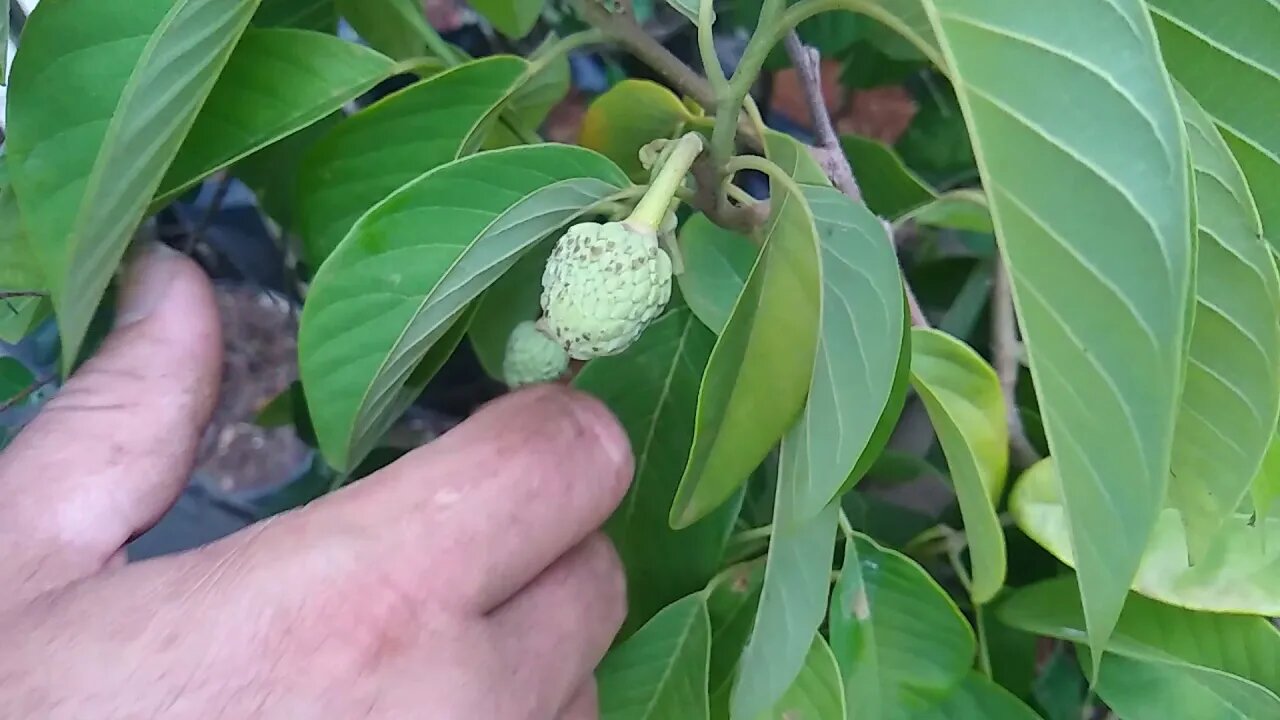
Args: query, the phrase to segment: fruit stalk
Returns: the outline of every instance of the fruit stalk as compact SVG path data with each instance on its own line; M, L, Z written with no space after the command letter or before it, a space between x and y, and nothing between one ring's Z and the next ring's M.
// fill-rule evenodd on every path
M636 230L653 233L659 228L670 207L671 202L695 160L703 152L704 144L701 136L693 131L683 136L667 156L665 161L644 195L624 222Z

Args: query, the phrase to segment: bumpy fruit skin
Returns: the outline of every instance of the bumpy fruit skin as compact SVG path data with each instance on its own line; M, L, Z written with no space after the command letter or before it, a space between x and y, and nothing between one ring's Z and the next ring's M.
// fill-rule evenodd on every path
M506 384L512 388L555 380L565 372L570 360L563 348L539 329L534 321L525 321L515 327L508 339L503 365L503 373Z
M583 360L620 353L635 341L650 322L660 314L670 298L672 279L671 259L661 248L653 230L637 229L619 221L604 224L583 223L570 227L554 248L544 271L541 301L547 331L574 359Z

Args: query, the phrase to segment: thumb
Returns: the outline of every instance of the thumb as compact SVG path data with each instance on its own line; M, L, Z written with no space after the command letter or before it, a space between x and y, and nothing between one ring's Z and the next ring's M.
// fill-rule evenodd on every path
M7 550L0 559L0 586L6 578L26 585L19 591L27 596L92 573L101 568L131 537L154 523L171 505L186 482L200 438L215 403L221 368L221 342L218 316L211 285L195 263L158 243L146 249L130 268L122 296L117 323L99 353L84 364L0 458L0 495L7 499L0 509L0 545Z

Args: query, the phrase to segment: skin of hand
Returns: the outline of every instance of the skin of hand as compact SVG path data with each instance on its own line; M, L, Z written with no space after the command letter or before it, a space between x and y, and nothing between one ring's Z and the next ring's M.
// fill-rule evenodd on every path
M603 404L562 387L541 386L498 399L447 434L378 473L308 505L191 552L126 565L122 547L157 521L182 491L216 396L221 366L219 322L210 283L193 263L172 251L154 247L131 264L117 325L105 343L0 458L0 718L70 719L431 718L437 720L581 720L598 717L593 672L625 618L625 583L618 557L599 529L627 491L634 465L625 434Z

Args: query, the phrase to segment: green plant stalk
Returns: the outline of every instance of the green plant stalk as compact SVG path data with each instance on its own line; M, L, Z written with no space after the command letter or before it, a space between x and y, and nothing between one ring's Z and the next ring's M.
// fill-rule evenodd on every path
M757 26L729 83L727 92L717 99L716 116L711 139L711 156L716 167L724 167L734 153L738 120L746 97L759 74L764 63L780 35L775 26L783 12L784 0L764 0Z
M713 28L714 22L714 0L701 0L699 4L697 30L698 47L705 72L717 99L727 96L729 89L729 84L715 49Z
M602 30L597 28L589 28L560 38L537 49L529 58L530 66L526 74L531 76L544 69L551 63L563 56L584 47L605 42L609 36Z
M696 133L690 132L683 136L667 156L666 160L632 213L624 222L638 229L655 232L664 219L672 201L681 186L693 163L703 150L703 142L701 136Z
M769 176L771 180L779 182L790 192L798 197L803 197L803 192L798 183L784 170L779 166L766 158L755 156L744 155L732 157L724 167L729 176L741 170L756 170Z

